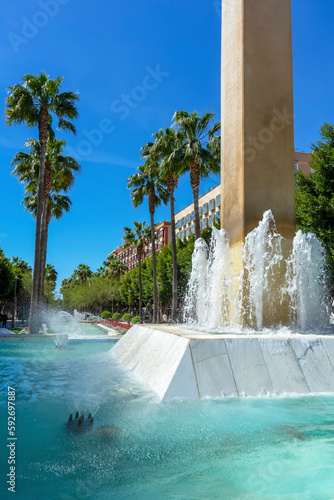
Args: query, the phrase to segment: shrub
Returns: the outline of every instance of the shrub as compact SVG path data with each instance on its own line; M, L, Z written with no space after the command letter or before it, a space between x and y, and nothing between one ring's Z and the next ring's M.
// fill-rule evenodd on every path
M134 316L132 319L131 323L134 324L138 324L140 321L140 317L138 316Z
M132 315L129 313L125 313L122 318L122 321L129 323L130 323L132 319Z
M114 314L112 318L113 321L119 321L121 318L121 314L117 312L115 313Z
M104 319L110 319L112 315L111 314L109 311L103 311L101 314L101 318Z

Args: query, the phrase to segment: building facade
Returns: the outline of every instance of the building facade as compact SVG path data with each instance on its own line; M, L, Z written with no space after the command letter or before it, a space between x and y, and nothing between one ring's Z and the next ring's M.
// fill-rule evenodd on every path
M125 249L124 249L123 245L121 245L109 254L116 257L131 270L137 265L138 260L137 251L136 247L131 246ZM155 228L156 232L156 241L155 246L157 252L164 246L168 246L171 242L171 222L167 221L163 221L163 222L156 224ZM151 254L152 246L151 242L145 248L145 258Z
M221 183L219 183L199 198L199 206L200 228L202 230L213 225L216 220L220 219L221 195ZM175 214L176 236L181 239L187 238L192 234L194 234L194 204L192 203ZM294 157L295 172L300 171L306 175L311 175L310 160L310 153L295 152Z

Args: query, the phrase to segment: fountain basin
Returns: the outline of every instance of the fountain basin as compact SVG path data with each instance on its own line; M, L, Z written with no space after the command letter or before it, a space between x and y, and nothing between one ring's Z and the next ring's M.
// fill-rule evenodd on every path
M111 353L124 367L128 369L144 384L156 393L161 401L176 398L199 399L209 397L240 396L267 396L272 395L334 393L334 336L330 334L305 334L281 333L237 335L233 334L213 334L194 331L175 326L150 325L145 327L136 325L112 348Z

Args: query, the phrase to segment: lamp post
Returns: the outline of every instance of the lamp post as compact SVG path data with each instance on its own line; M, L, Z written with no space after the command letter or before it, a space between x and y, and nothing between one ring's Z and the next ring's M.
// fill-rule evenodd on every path
M15 276L14 278L15 282L14 291L14 299L12 315L12 331L15 327L15 317L17 313L17 280L19 279L18 276Z
M128 311L130 314L130 309L131 299L131 295L132 291L130 290L128 291L129 295L129 307Z
M157 282L158 288L158 311L157 320L159 324L160 322L160 288L161 282Z
M114 314L114 294L112 294L112 317Z

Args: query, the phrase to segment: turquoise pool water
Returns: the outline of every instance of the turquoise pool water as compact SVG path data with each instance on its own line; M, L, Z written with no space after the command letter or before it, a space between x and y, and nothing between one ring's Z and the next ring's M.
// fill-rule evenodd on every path
M334 396L290 398L235 398L195 401L174 401L160 404L116 365L108 352L111 346L110 340L70 341L64 349L57 349L51 340L0 342L0 374L1 384L0 425L1 471L0 498L13 498L13 494L8 492L5 478L9 467L7 463L7 386L16 387L16 499L52 499L68 500L79 499L202 500L211 499L276 500L329 500L334 498ZM94 413L94 426L85 433L70 433L65 424L70 413L76 410Z

